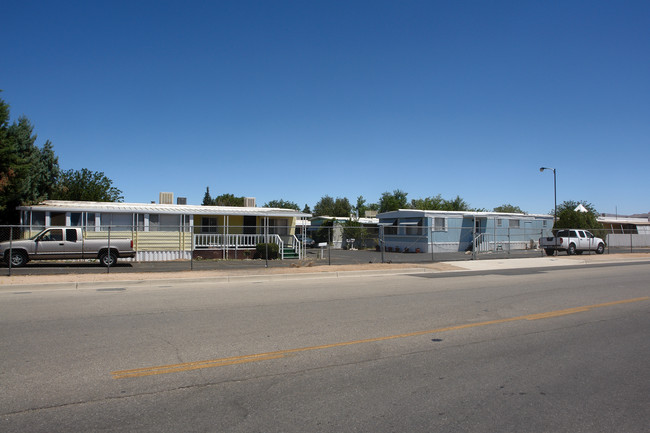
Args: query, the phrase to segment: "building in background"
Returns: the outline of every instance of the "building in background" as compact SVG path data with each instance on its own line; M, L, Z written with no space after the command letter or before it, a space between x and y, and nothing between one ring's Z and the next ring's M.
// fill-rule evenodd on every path
M476 251L480 252L538 248L539 237L550 236L553 225L553 216L528 214L510 213L454 211L413 210L403 209L378 214L379 224L384 231L385 248L389 251L426 252L433 253L467 251Z
M68 201L48 200L36 205L18 207L25 236L31 236L45 227L56 226L83 227L89 236L104 237L110 232L114 237L125 236L134 239L137 261L189 259L194 251L211 258L237 258L248 257L257 244L267 242L279 244L281 258L303 257L303 252L295 237L296 226L301 227L298 221L307 220L312 215L289 209L254 207L203 206L171 204L174 195L160 195L165 203L156 204Z

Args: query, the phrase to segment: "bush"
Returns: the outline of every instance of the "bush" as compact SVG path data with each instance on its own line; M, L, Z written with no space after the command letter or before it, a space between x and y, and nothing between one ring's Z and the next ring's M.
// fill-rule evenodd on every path
M278 258L279 254L279 245L272 243L260 243L256 245L257 256L258 256L262 259L267 259L266 253L268 248L268 259L273 260Z

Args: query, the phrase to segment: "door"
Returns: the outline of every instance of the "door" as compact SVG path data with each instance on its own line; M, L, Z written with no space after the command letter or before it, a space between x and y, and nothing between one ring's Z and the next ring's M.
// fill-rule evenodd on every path
M52 258L57 257L61 257L65 251L65 245L63 235L63 229L51 229L42 233L36 241L36 257Z
M586 232L582 230L578 230L577 233L578 237L577 239L576 246L578 250L589 250L590 248L590 239L586 234Z
M255 216L244 216L243 221L244 225L243 232L245 234L256 234L257 224L257 217Z

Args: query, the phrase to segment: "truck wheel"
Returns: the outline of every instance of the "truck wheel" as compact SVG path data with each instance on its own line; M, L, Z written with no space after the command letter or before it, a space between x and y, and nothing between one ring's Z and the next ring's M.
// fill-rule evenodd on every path
M555 251L553 250L555 249L548 248L544 250L546 251L545 252L547 256L553 256Z
M571 243L568 248L567 251L567 255L572 255L576 254L576 248L575 244Z
M605 248L603 243L599 243L599 244L595 252L597 253L595 254L603 254L604 252L604 248Z
M28 258L26 254L22 251L13 251L10 258L11 262L11 266L16 268L24 266L28 261ZM5 256L5 260L8 264L10 260L6 260L9 258L9 252L7 252Z
M109 267L115 266L115 265L117 261L117 257L115 253L111 252L110 254L104 251L105 252L100 253L99 258L98 256L100 263L104 266Z

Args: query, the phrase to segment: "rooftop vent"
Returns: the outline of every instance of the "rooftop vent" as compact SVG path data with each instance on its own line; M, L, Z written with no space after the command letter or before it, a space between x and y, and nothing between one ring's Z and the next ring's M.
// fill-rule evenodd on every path
M159 195L159 203L162 204L172 204L173 202L173 193L171 192L160 192Z
M256 201L254 197L244 197L244 207L256 207Z
M185 197L178 197L177 200L177 205L187 205L187 198Z

